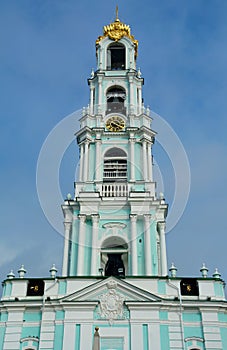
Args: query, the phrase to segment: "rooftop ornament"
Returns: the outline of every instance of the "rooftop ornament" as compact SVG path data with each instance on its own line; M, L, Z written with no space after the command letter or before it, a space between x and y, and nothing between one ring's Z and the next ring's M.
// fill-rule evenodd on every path
M221 274L219 272L217 268L216 267L214 274L212 276L214 277L212 278L219 279L221 278Z
M175 263L172 263L170 269L169 269L171 276L171 277L175 278L176 276L177 269L174 264Z
M110 24L103 27L103 35L98 37L96 41L96 45L100 45L98 43L106 37L108 37L116 42L117 42L122 38L125 36L129 38L134 43L135 49L135 56L137 56L138 50L138 40L135 39L133 35L131 35L130 29L129 25L127 25L121 22L118 17L118 5L116 8L116 17L114 22Z
M201 268L200 271L202 273L202 277L205 278L207 278L208 273L208 269L205 265L205 263L203 263Z
M27 272L25 268L24 269L24 265L21 265L20 269L18 270L19 278L24 278L24 276L26 273Z
M50 273L51 278L56 278L56 274L58 270L57 269L55 265L56 264L53 264L49 271Z
M14 275L13 270L11 270L7 276L8 279L12 279L15 278L15 273Z

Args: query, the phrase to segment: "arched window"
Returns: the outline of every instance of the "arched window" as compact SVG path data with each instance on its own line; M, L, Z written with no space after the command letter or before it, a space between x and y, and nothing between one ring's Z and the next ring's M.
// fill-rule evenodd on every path
M107 49L107 70L125 70L125 47L123 44L119 43L113 43L109 45Z
M126 114L126 109L124 105L124 103L126 96L125 90L121 87L115 86L108 89L106 96L107 103L107 107L106 114L117 112L119 113Z
M119 148L115 147L110 149L105 153L104 158L104 164L103 181L106 182L112 182L123 181L127 179L127 155L125 151Z
M124 277L126 272L128 262L126 261L128 260L127 255L128 245L121 237L113 236L104 241L104 242L102 246L101 253L101 259L102 265L104 269L104 275L107 276L115 276ZM115 230L120 229L121 223L118 223L114 224L113 222L112 226L113 226Z
M39 342L39 338L34 336L29 336L27 337L21 338L20 341L21 345L21 349L26 350L37 350L38 348Z
M203 347L202 343L204 342L204 339L199 337L193 336L191 337L185 338L186 348L189 350L201 350Z

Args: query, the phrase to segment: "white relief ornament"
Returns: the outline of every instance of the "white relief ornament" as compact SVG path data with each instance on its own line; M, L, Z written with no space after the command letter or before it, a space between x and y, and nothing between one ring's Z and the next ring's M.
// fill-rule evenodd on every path
M112 324L114 319L121 319L125 318L124 311L123 302L124 304L124 297L116 292L117 284L115 281L110 281L107 283L107 287L109 290L109 292L100 296L100 317L103 318L108 319L110 324Z
M104 233L105 236L119 236L124 235L123 231L127 226L126 224L118 222L118 223L111 222L109 223L103 224L103 226L101 226L107 230Z

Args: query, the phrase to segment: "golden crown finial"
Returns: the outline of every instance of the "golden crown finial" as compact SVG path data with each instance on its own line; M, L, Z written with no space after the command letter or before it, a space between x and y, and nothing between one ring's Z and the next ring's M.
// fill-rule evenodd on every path
M138 44L138 42L130 32L130 28L129 25L127 25L121 22L118 17L118 6L116 6L116 17L114 22L107 25L103 27L103 35L98 37L96 41L96 45L99 45L100 41L104 39L106 37L108 37L116 42L118 41L125 36L129 38L134 44L135 48L135 56L137 56Z

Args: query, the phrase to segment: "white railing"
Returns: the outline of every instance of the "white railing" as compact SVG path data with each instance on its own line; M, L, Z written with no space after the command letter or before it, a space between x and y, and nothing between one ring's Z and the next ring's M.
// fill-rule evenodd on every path
M112 109L108 110L109 106L106 104L96 105L92 106L88 105L87 107L83 107L82 112L82 116L85 116L86 114L93 115L100 114L104 116L109 113L116 113L116 112L124 114L129 114L127 113L134 114L145 114L150 117L150 108L143 105L136 105L123 103L125 104L123 105L119 103L113 103L113 111Z
M105 197L124 197L128 196L128 185L125 183L103 183L102 186L102 196Z
M105 171L104 169L104 173L103 177L106 178L127 178L127 171L115 171L117 172L111 171Z

